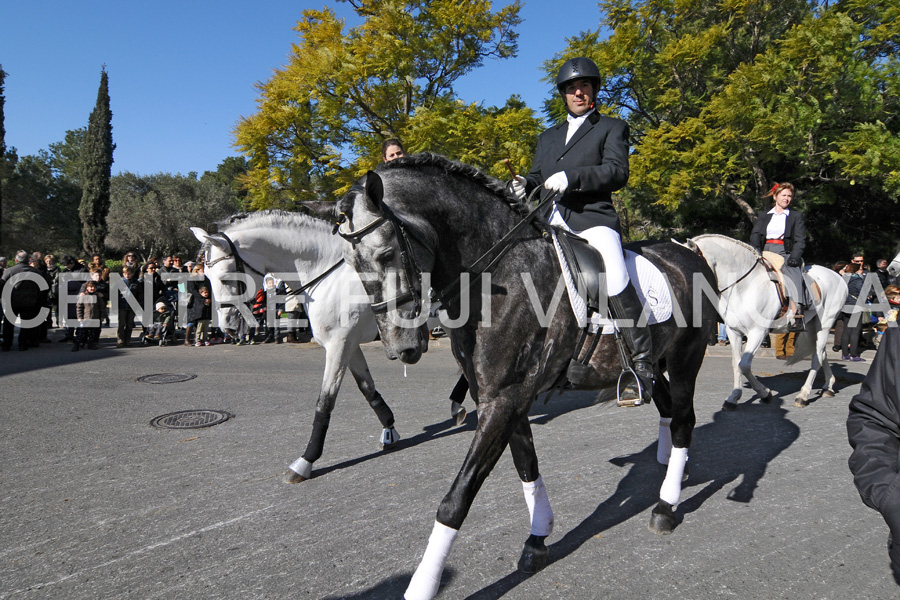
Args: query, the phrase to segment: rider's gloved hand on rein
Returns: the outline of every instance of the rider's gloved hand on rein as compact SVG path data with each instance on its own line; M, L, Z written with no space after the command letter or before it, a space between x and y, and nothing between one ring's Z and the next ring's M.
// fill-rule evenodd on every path
M526 181L524 177L520 175L516 175L507 185L508 190L520 201L525 199L526 195Z
M800 258L790 257L787 262L788 267L799 267L801 266L801 262Z
M568 181L565 172L561 171L553 174L545 180L544 187L549 190L554 192L561 193L567 189Z

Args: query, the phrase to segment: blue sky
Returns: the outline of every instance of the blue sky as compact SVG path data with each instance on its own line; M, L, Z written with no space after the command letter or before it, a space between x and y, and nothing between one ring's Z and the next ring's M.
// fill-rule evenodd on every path
M330 7L352 27L356 18L349 4L330 0L307 1L159 1L151 3L101 0L35 0L0 2L0 64L6 72L5 109L6 146L15 147L20 156L32 154L64 139L65 131L85 127L95 102L103 64L109 75L115 149L113 174L126 171L143 174L201 172L214 169L225 157L234 155L232 129L241 116L254 114L258 93L254 84L269 79L273 71L284 65L298 34L293 30L303 10ZM539 112L550 90L542 81L541 63L566 47L566 38L598 27L600 15L596 0L524 0L517 59L489 62L457 83L456 92L463 101L501 106L512 92L521 95L529 107ZM494 10L509 3L502 0L494 2Z

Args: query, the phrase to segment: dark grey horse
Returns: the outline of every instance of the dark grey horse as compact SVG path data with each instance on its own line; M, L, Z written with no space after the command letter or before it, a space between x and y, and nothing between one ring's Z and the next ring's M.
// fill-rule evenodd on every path
M561 382L581 333L566 296L559 291L560 270L554 249L537 221L518 227L528 209L507 197L501 183L472 168L435 155L423 154L387 163L365 176L340 202L337 209L346 260L358 271L371 298L386 354L407 363L415 363L426 348L427 338L420 326L426 307L419 298L431 288L436 291L454 324L450 329L453 352L471 386L478 408L478 425L465 462L440 506L428 547L405 595L408 600L433 597L437 592L442 571L453 542L483 482L509 444L531 514L532 528L519 562L520 570L533 573L546 565L549 556L543 539L552 531L553 515L538 466L528 415L536 396ZM658 461L669 465L649 527L666 534L675 528L674 506L678 502L695 418L693 403L695 383L717 315L707 294L693 298L698 282L714 292L714 277L705 261L687 249L671 243L649 243L629 247L657 266L668 280L676 316L652 326L656 380L652 396L661 416ZM591 370L580 388L599 389L615 386L622 367L613 335L604 335L590 363ZM470 286L465 285L466 273L477 273L489 265L488 271Z

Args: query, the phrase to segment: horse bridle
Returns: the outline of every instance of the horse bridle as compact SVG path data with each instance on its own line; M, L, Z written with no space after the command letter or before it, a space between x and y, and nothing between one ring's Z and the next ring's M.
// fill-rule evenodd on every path
M332 232L354 245L359 244L362 238L380 227L387 222L391 224L393 228L400 247L400 256L402 268L408 284L408 289L398 294L394 298L371 304L371 309L375 314L386 313L389 309L398 307L411 301L414 306L414 319L420 316L422 308L421 294L422 290L422 270L416 261L412 246L412 241L416 242L426 250L434 258L436 253L415 231L397 217L386 206L381 205L382 214L372 221L356 230L348 231L341 230L341 226L349 220L346 213L341 212Z
M211 267L220 262L229 258L233 258L235 260L237 272L245 273L245 266L262 277L266 275L245 262L240 255L235 244L227 234L223 232L219 232L213 235L223 239L228 243L230 251L224 255L214 260L205 262L205 267Z
M355 245L366 235L377 229L386 222L390 222L394 228L398 243L401 247L401 259L406 277L412 289L402 293L390 300L372 304L371 308L376 314L387 312L389 305L398 306L411 300L415 303L415 318L421 313L421 287L422 271L415 261L410 242L411 237L435 258L435 251L391 212L386 206L381 205L382 214L373 221L358 229L351 231L341 231L341 225L349 220L346 213L341 212L332 232ZM499 262L512 246L512 237L523 227L533 221L540 211L556 196L552 194L542 201L496 243L477 259L464 271L475 276L469 283L469 288L487 271ZM432 299L444 304L461 293L461 275L438 293L434 294ZM501 249L490 262L480 269L475 267L498 249ZM542 234L546 239L549 233L542 229ZM540 188L532 191L529 201Z
M205 267L211 267L220 262L229 258L234 258L236 265L236 270L241 273L246 273L245 267L264 278L266 275L244 261L240 255L236 246L229 236L223 232L219 232L214 235L224 239L229 245L230 251L224 255L214 260L205 263ZM345 262L343 258L336 263L298 289L289 291L285 295L289 297L302 294L316 285L335 271ZM248 300L247 305L251 304Z
M756 267L757 265L761 264L762 257L758 256L749 270L736 280L727 286L718 290L718 294L721 295L725 291L734 286L750 275ZM699 256L705 259L705 257L699 247L697 247L696 252Z

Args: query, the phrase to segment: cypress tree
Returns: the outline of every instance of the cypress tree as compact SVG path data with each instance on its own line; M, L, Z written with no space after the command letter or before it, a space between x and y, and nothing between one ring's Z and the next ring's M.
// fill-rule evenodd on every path
M89 255L95 253L103 253L107 231L106 221L110 205L110 184L114 145L112 139L111 111L108 90L108 77L104 66L101 73L101 80L95 107L90 116L88 128L85 136L82 157L82 177L83 193L79 211L82 223L83 249Z

